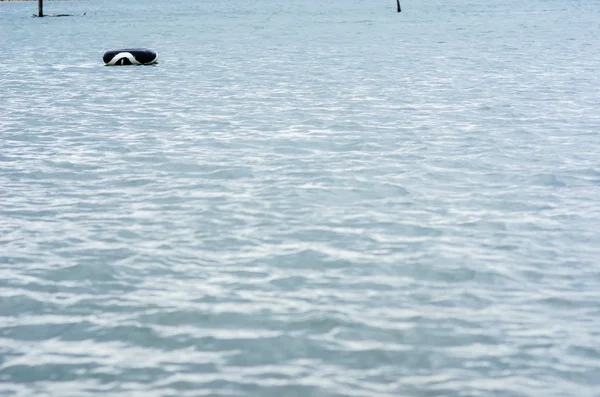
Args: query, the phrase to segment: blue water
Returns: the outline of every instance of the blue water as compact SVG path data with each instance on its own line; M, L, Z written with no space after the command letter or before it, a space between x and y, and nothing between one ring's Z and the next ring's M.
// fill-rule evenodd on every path
M402 1L403 13L396 13L394 1L140 0L46 1L45 13L74 13L72 18L33 18L36 2L0 2L0 396L133 396L372 397L479 396L600 397L600 43L600 2L590 0ZM156 66L104 67L103 51L147 46L159 52Z

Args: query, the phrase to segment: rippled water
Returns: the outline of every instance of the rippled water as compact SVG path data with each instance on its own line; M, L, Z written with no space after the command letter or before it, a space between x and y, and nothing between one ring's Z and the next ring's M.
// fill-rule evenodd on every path
M88 14L69 18L32 18L35 2L0 3L0 396L320 396L579 396L600 396L600 23L600 4L596 1L403 1L403 13L396 14L394 1L265 1L91 1L46 3L46 13ZM154 48L160 64L148 67L104 67L103 51L133 46Z

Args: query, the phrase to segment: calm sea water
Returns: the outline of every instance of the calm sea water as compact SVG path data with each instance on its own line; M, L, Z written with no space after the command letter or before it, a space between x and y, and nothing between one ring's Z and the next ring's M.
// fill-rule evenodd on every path
M315 1L146 0L142 1L94 0L46 3L46 13L72 13L85 16L37 19L35 2L0 3L0 396L96 396L417 397L421 396L600 397L600 5L596 0L403 1L400 15L391 0ZM145 67L104 67L103 51L126 47L151 47L159 53L159 65Z

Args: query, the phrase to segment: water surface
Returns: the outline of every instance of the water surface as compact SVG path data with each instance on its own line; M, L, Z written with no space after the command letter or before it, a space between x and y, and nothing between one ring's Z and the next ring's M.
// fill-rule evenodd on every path
M592 1L458 1L402 2L403 12L397 15L393 2L358 0L324 3L313 1L91 1L45 3L45 13L74 13L72 18L33 18L35 2L1 3L0 13L0 396L132 396L381 397L416 396L600 397L600 142L599 3ZM126 47L150 47L159 53L159 65L147 67L104 67L102 52Z

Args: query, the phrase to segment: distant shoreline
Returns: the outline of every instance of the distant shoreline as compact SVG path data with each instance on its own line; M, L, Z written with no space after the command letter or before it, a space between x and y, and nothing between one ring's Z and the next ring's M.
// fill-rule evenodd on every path
M0 0L0 2L23 2L30 1L32 2L37 1L39 0ZM84 1L82 0L44 0L44 2L53 1Z

